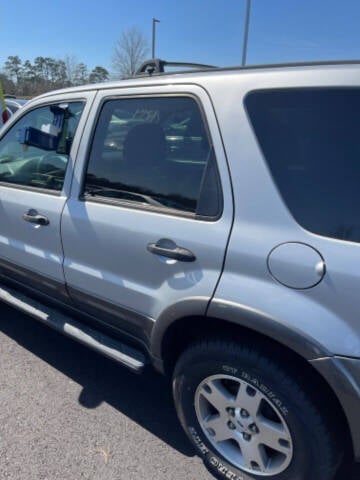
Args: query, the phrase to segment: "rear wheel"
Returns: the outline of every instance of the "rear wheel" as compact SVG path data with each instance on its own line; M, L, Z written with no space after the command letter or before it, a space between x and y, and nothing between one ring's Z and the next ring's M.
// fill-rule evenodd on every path
M208 341L192 346L180 358L175 369L173 381L173 392L178 415L185 430L193 443L202 454L209 468L216 476L233 480L266 478L270 480L331 480L341 459L341 452L336 443L336 439L315 398L301 387L291 369L254 348L250 349L230 342Z

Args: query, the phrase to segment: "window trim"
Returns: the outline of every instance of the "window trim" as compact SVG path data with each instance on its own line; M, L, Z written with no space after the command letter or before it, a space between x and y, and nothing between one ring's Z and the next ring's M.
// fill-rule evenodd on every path
M4 131L2 135L0 135L0 143L10 130L26 115L37 109L54 105L61 103L83 103L83 109L81 115L83 115L84 110L88 100L84 97L80 98L72 99L62 99L54 100L51 102L46 102L37 104L25 110L19 118ZM60 190L49 189L45 188L8 182L4 181L0 179L0 187L3 186L8 188L12 188L20 190L32 191L40 193L49 194L55 196L62 196L64 188L65 180L68 170L69 166L69 162L68 160L66 167L63 184ZM69 156L70 159L70 153Z
M39 193L48 194L54 196L59 196L59 197L63 195L63 189L59 190L47 189L39 187L36 187L25 185L13 183L2 181L0 181L0 187L12 188L17 190L34 191L38 192Z
M168 93L164 94L158 93L145 93L134 95L130 94L122 95L110 95L102 98L97 108L97 112L92 125L88 144L86 148L85 158L80 185L78 200L84 202L90 202L121 207L179 217L212 222L219 220L222 216L224 207L224 199L221 181L213 141L203 106L198 96L193 93L185 92ZM86 179L92 148L94 141L95 134L104 105L108 102L114 100L123 100L145 98L169 98L186 97L194 100L197 106L208 138L210 150L213 149L214 163L217 187L219 198L219 212L213 216L208 216L200 215L196 213L179 210L164 206L162 207L157 207L153 205L145 205L135 201L120 199L109 198L98 196L93 196L85 193ZM204 182L204 176L201 182L201 190ZM199 199L204 192L200 191Z

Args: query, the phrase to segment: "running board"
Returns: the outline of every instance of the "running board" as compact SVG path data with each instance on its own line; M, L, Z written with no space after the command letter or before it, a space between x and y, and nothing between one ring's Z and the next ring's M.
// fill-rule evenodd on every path
M145 365L145 356L138 350L112 338L77 321L55 309L31 298L16 290L1 284L0 291L0 300L13 307L31 316L52 328L72 338L114 360L136 373L141 373Z

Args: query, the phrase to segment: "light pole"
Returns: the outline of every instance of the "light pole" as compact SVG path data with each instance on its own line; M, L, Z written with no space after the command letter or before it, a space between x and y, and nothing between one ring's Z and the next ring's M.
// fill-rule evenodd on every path
M160 23L160 20L158 20L155 18L153 18L152 21L152 57L154 60L155 56L155 46L156 28L156 23Z
M246 62L247 49L248 39L249 28L250 16L251 0L247 0L246 10L245 19L244 35L243 44L242 62L242 66L245 66Z

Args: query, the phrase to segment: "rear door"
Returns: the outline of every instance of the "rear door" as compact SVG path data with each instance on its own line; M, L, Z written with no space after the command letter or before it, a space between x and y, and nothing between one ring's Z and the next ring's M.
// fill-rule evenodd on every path
M89 103L94 94L76 94L71 97L62 95L38 102L24 112L22 116L4 132L0 140L0 264L2 275L58 297L65 297L63 266L63 254L60 236L60 219L70 187L75 155L86 115L90 107Z
M150 329L154 321L168 308L174 316L189 312L203 314L219 279L232 220L232 205L231 192L225 157L214 113L207 94L199 87L187 85L136 89L109 90L98 94L92 120L95 127L84 136L71 197L66 205L62 219L62 234L65 256L65 277L73 299L83 308L121 329L140 336Z

